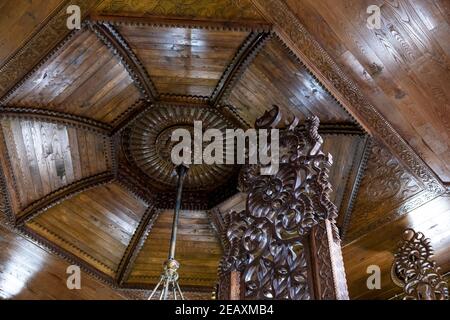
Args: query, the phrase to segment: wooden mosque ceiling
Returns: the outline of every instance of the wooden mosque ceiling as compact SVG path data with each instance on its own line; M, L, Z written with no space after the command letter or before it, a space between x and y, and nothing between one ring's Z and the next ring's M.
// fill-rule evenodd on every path
M325 151L332 153L334 162L330 174L333 191L331 198L339 209L338 225L344 242L343 254L351 298L389 298L398 293L389 278L389 270L402 228L414 227L430 238L443 272L449 272L450 156L448 116L449 100L449 10L444 1L429 2L398 0L380 1L336 0L276 0L158 1L69 1L80 6L84 21L81 30L69 31L65 25L67 1L54 0L43 3L0 1L0 223L0 239L8 250L0 255L2 264L17 265L17 274L36 273L26 291L1 289L15 277L10 270L0 272L0 298L93 298L96 289L100 298L140 298L132 289L152 289L160 275L169 244L175 178L170 161L170 131L177 127L192 129L194 120L203 120L205 127L247 129L274 104L278 105L288 123L294 115L302 120L314 115L320 118ZM188 292L210 293L217 281L217 266L223 251L215 229L216 218L226 211L243 205L244 197L236 188L238 165L193 165L187 178L177 246L181 286ZM78 295L60 290L53 295L44 293L45 279L65 278L66 263L79 265L90 278L88 288ZM382 270L382 290L369 291L365 287L366 267L378 263ZM366 29L365 9L370 4L381 5L382 29ZM37 262L26 268L24 263L35 258Z

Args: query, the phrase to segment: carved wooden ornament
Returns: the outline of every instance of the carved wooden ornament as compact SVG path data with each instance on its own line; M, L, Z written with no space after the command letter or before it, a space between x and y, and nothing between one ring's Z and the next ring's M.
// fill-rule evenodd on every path
M403 299L408 300L449 300L449 290L446 282L440 274L440 269L431 258L434 253L430 243L430 239L426 238L421 232L416 232L412 229L406 229L403 234L403 239L400 243L393 263L391 275L395 284L404 288L405 295Z
M328 179L328 170L332 163L331 155L321 152L322 140L318 133L319 120L315 117L306 120L304 132L298 128L298 121L294 120L288 128L280 131L280 164L278 172L272 175L260 175L260 165L246 166L242 169L239 182L241 190L248 193L245 211L229 213L225 218L225 225L223 239L225 254L220 267L219 299L232 299L236 284L231 275L236 271L240 272L240 299L291 299L296 300L319 299L348 299L339 238L335 224L337 209L329 199L331 188ZM279 121L278 108L276 107L257 120L256 127L276 127Z

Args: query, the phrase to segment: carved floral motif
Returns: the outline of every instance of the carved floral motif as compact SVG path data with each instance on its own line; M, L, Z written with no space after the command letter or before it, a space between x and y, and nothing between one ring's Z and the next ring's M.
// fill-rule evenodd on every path
M446 282L440 274L440 269L431 258L434 253L430 243L430 239L426 238L421 232L416 232L412 229L405 229L403 236L403 241L399 243L399 247L396 254L392 268L392 278L395 284L404 288L405 295L404 300L449 300L449 290Z
M308 256L306 252L309 243L307 239L312 228L321 222L327 220L333 223L336 217L337 209L329 199L330 187L328 180L328 171L332 162L331 155L326 155L321 151L322 139L317 133L319 122L317 117L306 120L304 132L297 128L298 121L294 121L287 130L282 130L280 134L280 167L277 173L270 176L259 174L259 165L246 166L241 170L240 183L241 190L248 193L246 211L229 213L226 217L223 238L225 245L225 255L222 261L220 272L223 278L233 270L238 270L241 274L244 283L243 296L250 299L311 299L311 291L308 279ZM276 116L279 108L275 108L257 121L258 126L276 126L280 117ZM333 265L330 261L320 266L326 269L332 280L331 271ZM333 281L328 281L329 286L334 286Z

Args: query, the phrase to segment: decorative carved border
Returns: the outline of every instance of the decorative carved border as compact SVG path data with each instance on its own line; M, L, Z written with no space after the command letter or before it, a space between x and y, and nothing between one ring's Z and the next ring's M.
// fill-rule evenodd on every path
M446 190L439 179L406 142L362 94L359 89L341 70L321 46L317 43L284 2L272 0L251 0L263 17L274 24L274 30L283 41L299 58L316 77L342 104L356 118L371 132L382 140L407 166L426 186L429 192L439 195Z
M110 125L88 118L67 113L37 108L32 108L12 107L6 106L4 107L0 107L0 117L15 118L32 120L37 119L52 123L63 124L74 127L96 132L101 134L108 135L112 128Z
M140 253L151 230L161 211L156 209L152 206L147 209L144 215L140 221L134 233L120 262L116 275L116 281L120 287L125 283L129 276L131 272L139 253Z
M212 94L210 104L215 107L219 105L222 101L226 100L232 89L239 80L247 68L270 37L270 32L259 33L251 32L244 41L223 73Z
M198 95L183 95L167 93L161 93L159 97L159 100L164 103L172 103L179 104L179 103L191 105L197 105L195 104L203 105L207 105L210 97Z
M343 240L346 234L346 232L350 224L350 219L352 215L354 204L357 197L360 186L367 164L370 155L371 145L371 138L367 136L361 139L363 140L359 143L362 148L357 149L357 154L354 158L351 171L346 183L347 184L346 191L343 196L342 200L342 204L347 203L346 208L340 208L340 213L337 219L337 226L339 226L339 231L341 240Z
M94 23L90 21L87 23L89 27L97 36L111 51L122 63L126 69L136 85L139 89L144 97L149 102L153 101L158 95L157 91L144 66L134 53L126 41L117 31L112 25L105 22L101 23Z
M93 14L88 18L92 21L99 23L108 23L114 25L140 26L164 27L198 29L214 30L245 31L266 32L270 31L271 25L264 21L228 21L201 19L172 18L152 16L150 17L107 15L97 15Z
M67 185L52 192L32 203L22 210L18 215L16 221L16 225L20 226L25 224L28 221L34 218L41 213L58 204L65 200L73 197L87 190L103 185L112 181L114 177L111 172L107 171L99 174L82 179Z
M11 201L6 182L6 178L4 175L2 166L0 164L0 213L2 213L6 216L10 223L14 223L15 219L11 206Z

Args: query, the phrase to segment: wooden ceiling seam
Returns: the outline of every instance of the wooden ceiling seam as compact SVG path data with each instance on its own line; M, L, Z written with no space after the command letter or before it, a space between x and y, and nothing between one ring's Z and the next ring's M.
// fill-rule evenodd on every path
M63 46L77 33L77 30L69 30L66 25L67 17L66 7L64 5L63 8L54 14L42 28L21 48L0 68L0 107L6 101L9 96L17 90L25 81L29 79L34 72L42 66ZM99 4L101 0L72 0L70 4L79 6L83 19L89 11L89 10Z
M343 111L352 119L355 124L361 128L366 133L370 134L355 118L344 106L336 97L333 92L332 92L325 86L311 69L308 65L306 65L284 41L276 31L273 31L274 37L283 47L286 51L290 57L292 57L297 63L301 65L312 78L312 81L327 93L337 104L341 109Z
M146 209L146 211L140 221L132 237L120 262L116 274L116 281L119 286L123 285L127 280L133 268L138 255L142 249L147 238L156 220L161 212L161 210L157 209L153 206Z
M90 131L101 134L106 136L110 135L112 128L110 125L93 119L64 112L57 111L38 108L28 108L8 106L3 106L0 110L0 117L4 117L31 120L35 120L35 119L50 123L61 124Z
M228 20L194 19L185 18L149 16L145 17L134 16L106 15L101 15L91 14L89 20L99 23L107 23L118 26L141 26L162 27L177 28L200 29L216 31L230 31L269 32L271 28L271 25L265 21L232 21Z
M35 201L26 207L18 214L15 222L17 226L22 226L27 222L35 218L40 214L55 206L63 201L71 198L83 192L110 182L114 179L114 175L109 170L89 177L83 178L56 190Z
M213 91L209 102L213 107L217 107L221 102L226 101L228 96L233 88L247 68L270 37L271 33L269 32L255 33L257 32L251 32L243 42L226 68Z
M158 95L157 91L144 66L125 40L113 26L105 22L103 23L94 23L88 20L87 24L90 30L94 32L97 36L110 50L115 57L119 59L119 60L125 68L137 87L138 87L141 93L148 102L152 102Z
M115 119L113 120L114 126L110 132L110 136L114 136L121 133L121 131L132 123L137 118L152 105L143 99L139 99L129 108L125 112L121 114Z
M343 196L343 203L346 203L346 207L343 211L344 215L342 215L342 211L337 219L339 222L339 234L342 241L344 241L347 230L349 226L351 217L353 212L354 204L356 200L364 173L367 166L368 161L370 154L370 147L372 143L370 136L366 136L362 138L363 148L359 148L357 152L361 154L353 158L351 174L349 175L346 183L347 185L351 184L349 193L346 191ZM349 199L346 202L345 199Z
M220 106L219 109L220 110L225 112L229 114L237 120L241 127L245 129L246 129L254 127L246 121L237 111L236 108L231 104L227 103L225 104Z
M141 179L138 172L130 168L129 164L119 160L118 166L115 179L119 185L120 185L132 194L134 195L134 197L144 202L149 206L155 205L157 196L153 190L147 187L147 184L143 181Z

